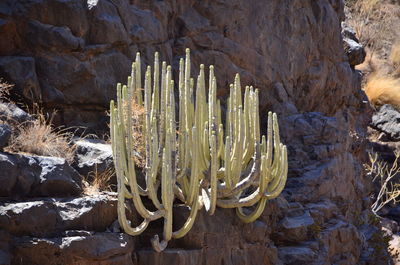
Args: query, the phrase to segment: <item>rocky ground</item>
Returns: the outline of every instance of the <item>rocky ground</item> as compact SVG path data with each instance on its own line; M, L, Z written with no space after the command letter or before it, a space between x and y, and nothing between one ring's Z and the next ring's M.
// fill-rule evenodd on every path
M158 50L175 67L185 47L192 49L193 67L201 63L216 65L220 99L224 99L228 85L236 72L241 74L242 82L260 87L260 111L263 128L267 111L271 110L278 113L283 142L289 147L289 176L285 190L279 198L270 201L262 217L252 224L243 224L234 216L234 211L218 209L213 217L202 211L190 233L182 239L172 241L164 252L156 253L150 248L149 237L161 231L161 223L153 223L142 236L130 237L121 232L117 222L116 195L112 192L88 192L86 184L90 171L104 171L112 165L110 146L99 140L75 139L76 154L73 162L60 158L8 152L0 152L0 264L69 264L150 264L159 265L170 264L201 265L316 264L371 265L390 264L386 246L387 240L381 231L381 226L370 209L373 187L371 179L365 173L363 165L367 160L367 129L372 111L361 88L361 73L354 68L364 60L365 53L353 30L342 23L345 17L343 1L338 0L204 1L52 0L18 1L7 0L0 3L0 63L0 75L15 85L12 96L41 103L48 110L55 108L59 110L55 123L69 126L76 125L87 127L93 131L106 130L106 111L109 100L114 98L114 84L125 80L136 51L141 51L144 63L151 62L154 51ZM29 121L29 115L13 105L1 103L2 115L21 121ZM175 205L175 225L179 226L187 213L186 206ZM0 142L5 148L12 127L0 126ZM132 213L133 222L138 221Z
M400 111L390 105L384 105L373 114L372 121L369 128L370 152L374 152L378 154L380 160L388 164L391 168L396 158L395 152L400 152ZM395 264L400 264L400 230L399 226L400 218L400 208L398 204L398 199L390 202L381 210L377 213L381 216L380 221L382 225L383 232L388 242L388 248ZM393 185L398 185L400 174L397 174L392 181ZM382 186L379 181L376 181L375 194L376 194ZM394 171L399 170L395 163L394 167Z

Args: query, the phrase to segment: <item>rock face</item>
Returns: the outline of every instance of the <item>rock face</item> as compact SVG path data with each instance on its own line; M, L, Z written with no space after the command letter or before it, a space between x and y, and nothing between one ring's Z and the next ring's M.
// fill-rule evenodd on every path
M66 125L82 125L101 129L106 120L104 113L111 99L115 97L115 83L125 82L136 52L141 51L144 63L152 63L154 51L160 51L162 59L175 66L186 48L191 48L193 65L197 70L200 63L215 65L220 97L225 96L235 73L240 73L243 82L261 88L262 110L290 103L302 111L323 111L331 115L347 102L352 93L352 72L348 65L340 34L340 22L344 17L342 0L294 1L264 1L253 0L244 4L241 0L227 1L163 1L145 1L111 0L87 1L74 0L62 1L54 0L22 1L4 0L0 7L2 39L0 46L0 74L15 84L15 90L27 99L38 99L49 108L59 110L59 121ZM335 104L320 104L334 99Z
M158 254L151 250L148 239L156 233L161 233L162 223L149 228L145 234L134 238L136 248L132 249L126 237L122 238L121 249L115 249L116 241L99 251L96 257L90 254L94 249L71 247L78 245L84 236L60 233L64 229L103 231L105 227L62 226L70 222L64 218L80 220L79 208L62 214L63 203L57 201L53 204L45 200L28 200L17 205L1 207L6 216L2 228L11 234L10 246L15 250L7 259L14 263L29 260L38 264L56 264L60 256L65 264L92 264L93 260L98 260L100 264L129 264L128 258L135 264L198 264L223 265L244 264L380 264L386 259L372 241L380 240L374 233L376 227L370 220L370 180L364 177L362 165L364 157L368 107L362 103L365 97L360 89L360 74L351 67L362 59L354 59L351 50L344 51L341 24L344 17L342 0L249 0L188 1L124 0L47 0L21 1L5 0L0 3L0 33L6 37L0 39L0 74L16 85L16 92L28 99L40 99L47 108L59 109L59 122L68 126L75 125L89 126L94 130L104 128L109 100L115 97L115 83L125 81L136 52L140 50L144 63L152 63L154 51L159 51L163 59L175 67L185 48L191 48L194 69L198 69L200 63L215 65L219 89L218 96L224 101L235 73L241 73L242 84L250 84L260 88L260 105L262 128L265 128L267 111L272 110L278 113L283 142L288 145L289 161L289 179L283 194L269 204L264 214L257 222L247 225L240 223L231 210L218 210L214 217L201 213L194 227L186 237L173 241L165 252ZM32 233L30 228L22 228L20 212L28 217L43 213L54 216L39 220L63 225L53 227L33 222L40 227L39 234ZM176 226L182 225L186 211L183 206L176 211ZM122 263L106 261L113 258L106 253L115 253ZM14 177L14 182L6 182L7 191L14 189L17 182ZM10 163L10 172L15 169Z

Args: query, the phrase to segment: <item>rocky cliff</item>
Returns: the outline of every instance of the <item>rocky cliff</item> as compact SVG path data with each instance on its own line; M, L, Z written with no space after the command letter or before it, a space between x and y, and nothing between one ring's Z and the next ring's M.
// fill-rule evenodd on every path
M145 63L152 63L154 51L159 51L166 61L176 67L186 47L191 48L194 69L201 63L215 65L220 99L224 98L235 73L241 74L243 84L251 84L260 89L261 117L271 109L279 114L283 141L289 146L289 180L281 197L270 202L262 218L254 223L247 225L241 224L230 210L218 210L215 216L201 215L189 235L173 243L165 252L158 254L149 248L147 237L160 230L158 226L150 227L149 233L133 239L117 233L117 228L108 228L116 217L114 196L51 199L41 196L11 201L9 194L4 196L4 205L0 205L0 228L8 239L4 243L9 262L15 264L254 264L385 264L383 243L369 208L370 179L365 178L362 165L364 157L366 121L369 112L360 89L360 76L351 64L354 60L351 54L346 54L343 44L341 23L344 19L342 0L254 0L246 1L234 0L190 1L122 0L6 0L0 2L0 75L15 84L15 95L19 95L26 101L40 102L46 109L58 109L58 123L70 126L87 126L95 130L104 130L107 119L105 113L109 100L115 97L115 83L125 81L136 52L140 51ZM178 207L176 219L185 214L184 207ZM51 212L53 223L46 223Z

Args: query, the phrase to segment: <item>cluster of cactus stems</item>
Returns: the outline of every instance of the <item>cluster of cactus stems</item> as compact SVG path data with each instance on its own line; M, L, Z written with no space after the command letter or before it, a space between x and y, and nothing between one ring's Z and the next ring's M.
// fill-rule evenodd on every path
M110 127L114 160L118 182L118 213L119 223L126 233L134 236L143 232L151 221L164 218L163 238L161 242L157 234L152 239L152 246L157 251L164 251L170 239L183 237L193 226L197 213L203 206L211 216L215 211L216 206L224 208L236 208L236 213L241 220L247 223L254 221L262 214L267 201L276 197L281 193L286 182L288 166L286 147L280 142L278 122L276 114L268 113L267 136L260 136L258 90L246 86L243 99L241 90L240 77L236 75L234 82L230 87L230 95L227 101L225 127L222 120L220 103L216 95L217 85L213 66L209 67L208 85L206 79L204 65L200 65L200 70L196 82L191 77L190 51L186 49L186 59L180 59L178 85L174 84L171 67L164 62L160 65L158 52L155 55L154 70L148 65L145 74L144 85L142 86L140 54L138 53L126 85L117 84L117 105L111 100L110 107L111 118ZM145 188L139 185L135 171L132 129L132 109L134 103L145 108L143 132L145 136ZM173 208L174 200L179 200L191 209L189 217L180 229L173 231ZM126 214L126 200L131 200L137 212L143 219L142 223L133 228ZM146 197L152 202L154 210L147 209L142 197ZM175 94L179 94L179 103L175 106ZM208 86L208 101L206 88Z

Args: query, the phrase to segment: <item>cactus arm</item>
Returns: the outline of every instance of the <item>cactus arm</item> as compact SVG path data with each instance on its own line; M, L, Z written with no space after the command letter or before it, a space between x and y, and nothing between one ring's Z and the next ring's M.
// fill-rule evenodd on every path
M125 199L124 194L123 192L118 192L118 207L117 205L118 213L118 220L120 225L124 230L128 234L133 236L141 234L147 227L150 221L148 219L144 219L140 225L134 228L132 228L128 221L126 217L126 212L124 203ZM124 185L121 181L122 180L118 179L118 190L121 190Z
M199 201L200 198L196 198L193 205L191 207L190 214L188 218L182 228L173 233L173 238L177 238L175 239L181 238L187 234L189 232L193 225L196 218L197 214L198 213L200 204Z
M192 132L193 141L192 142L193 146L192 157L192 167L190 179L189 193L188 194L187 204L191 205L195 199L195 198L198 194L198 190L196 190L199 180L198 181L199 171L200 162L199 155L199 146L200 146L198 134L199 134L198 130L196 130L196 127L193 127Z
M162 252L167 247L168 243L168 241L162 240L160 243L159 237L160 236L156 235L151 239L151 243L153 248L156 252Z
M210 183L210 207L209 214L212 215L214 214L216 205L217 197L217 180L218 182L217 176L218 166L217 145L216 136L214 133L211 137L211 159L210 176L211 174Z
M236 213L240 220L245 223L249 223L253 222L259 218L265 209L266 203L269 200L265 197L262 197L258 203L255 210L249 214L247 215L243 213L243 208L241 207L236 208Z
M252 206L256 203L261 199L263 195L261 192L259 186L255 191L246 197L242 198L226 199L218 199L217 202L217 206L221 208L228 208L247 207Z
M259 218L262 213L264 210L268 198L264 196L260 199L255 209L249 214L248 215L243 213L243 208L241 207L236 208L236 212L238 216L243 222L248 223L252 222ZM264 154L261 158L260 177L259 190L262 195L264 195L265 190L267 185L270 178L270 169L268 166L268 158Z
M229 189L226 188L226 185L223 185L223 184L219 186L218 194L218 198L230 197L235 195L251 186L256 178L259 176L260 156L260 148L259 143L255 143L255 151L252 162L244 172L241 177L241 180L235 185Z
M274 143L274 160L272 166L272 174L273 178L268 188L269 191L274 190L275 190L278 185L279 185L280 179L280 173L284 165L281 161L282 157L282 146L280 142L279 135L279 128L277 120L276 114L273 114L273 119Z
M186 147L185 143L186 127L185 120L186 122L185 116L184 107L186 103L185 102L186 99L184 81L185 83L184 74L184 59L182 58L180 59L179 68L179 80L178 84L179 92L179 125L178 146L178 150L179 162L178 167L183 171L185 167L186 161L184 160L188 159L185 155L184 157L185 151L185 147Z
M141 89L142 89L141 76L141 65L140 52L136 53L135 65L136 71L135 82L136 102L141 106L143 105L143 101Z
M167 80L166 81L167 71L167 67L166 62L162 62L161 79L161 85L160 98L161 96L160 105L160 110L159 131L159 150L160 156L164 147L164 143L165 139L164 140L165 134L165 119L166 111L165 107L166 103L166 95L165 95Z
M264 193L264 196L269 200L276 198L283 190L287 179L288 167L287 153L287 149L286 146L283 146L282 149L282 158L283 170L281 175L277 176L278 180L279 178L279 184L274 188L276 189L272 190L269 188L267 188L267 192Z
M159 92L159 81L160 83L159 76L159 55L157 51L155 54L154 66L153 85L153 97L152 97L154 102L152 108L152 109L154 112L153 117L157 117L158 119L159 111Z
M226 137L225 150L224 158L225 166L225 185L228 190L230 190L233 184L232 185L231 172L230 153L231 146L230 145L230 136L228 136Z

